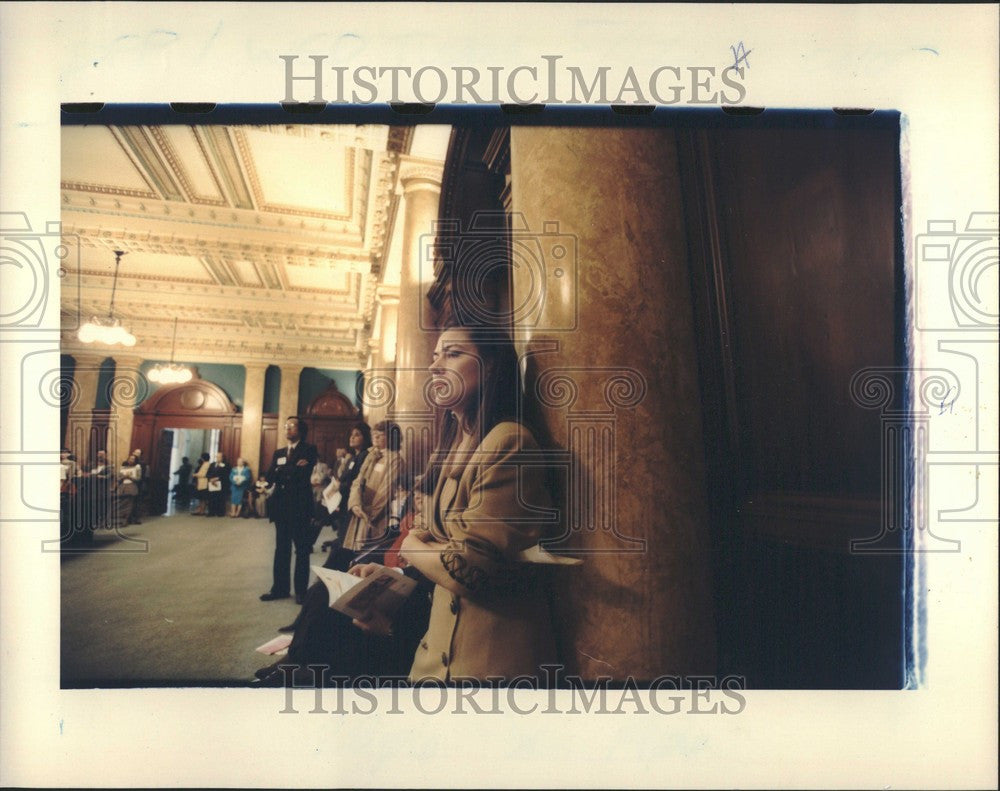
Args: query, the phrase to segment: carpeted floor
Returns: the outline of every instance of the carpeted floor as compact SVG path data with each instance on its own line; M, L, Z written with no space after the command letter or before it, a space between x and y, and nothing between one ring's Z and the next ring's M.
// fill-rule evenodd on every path
M214 685L223 686L249 684L255 670L276 660L253 650L279 634L277 628L293 621L299 609L293 598L265 603L257 598L270 587L275 527L265 519L208 518L178 515L145 518L143 524L95 535L95 549L85 553L64 555L61 571L61 671L63 688ZM317 543L311 564L320 565L325 558L318 546L333 535L327 527Z

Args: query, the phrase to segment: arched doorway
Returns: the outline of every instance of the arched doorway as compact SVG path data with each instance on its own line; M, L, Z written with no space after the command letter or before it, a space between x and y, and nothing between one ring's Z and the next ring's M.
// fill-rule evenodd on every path
M242 425L242 415L223 390L213 383L202 380L195 380L185 384L163 386L135 410L131 448L142 448L148 459L148 506L151 514L163 514L167 509L172 470L170 462L174 429L219 430L218 448L230 463L239 455Z
M335 452L338 447L347 448L349 436L353 425L362 419L360 411L338 388L335 382L331 382L329 386L312 401L304 414L309 426L309 441L316 445L319 459L333 466L335 459Z

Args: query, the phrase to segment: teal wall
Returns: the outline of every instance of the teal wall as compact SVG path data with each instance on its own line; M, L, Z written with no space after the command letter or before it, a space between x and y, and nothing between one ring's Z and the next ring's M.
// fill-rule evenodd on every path
M98 382L98 388L95 409L110 409L109 388L114 378L115 364L113 358L107 358L102 362Z
M60 400L60 443L65 436L68 426L68 418L69 414L71 390L68 387L64 392L61 387L60 391L66 393ZM69 383L73 381L76 363L74 358L68 355L62 354L60 357L60 376L62 382ZM93 405L87 405L81 404L79 408L85 408Z
M303 369L300 377L298 410L300 414L304 413L312 401L329 386L330 382L335 382L340 392L348 398L356 406L360 406L359 400L357 396L357 383L361 372L354 370L320 369L308 367Z
M322 369L308 367L303 369L300 376L298 412L303 413L314 399L328 387L331 381L337 383L338 390L359 408L358 385L361 379L361 372L356 370ZM242 365L209 363L181 363L196 370L201 378L220 387L242 412L244 403L246 378L245 369ZM279 366L269 365L265 373L263 413L277 413L279 408L281 375ZM98 390L95 409L110 409L109 390L115 375L115 362L110 356L103 361L98 381ZM159 389L160 385L145 379L139 385L137 406ZM71 377L76 364L71 356L63 355L61 359L63 377ZM145 378L156 364L167 364L167 360L145 360L138 368Z
M201 379L212 383L220 387L241 412L243 407L246 380L245 369L242 365L210 363L190 363L181 361L180 364L196 369ZM145 375L158 363L166 365L168 360L146 360L140 366L140 371ZM160 385L150 381L145 397L147 398L158 390Z
M265 375L263 413L277 413L279 409L280 397L280 369L274 365L268 365Z

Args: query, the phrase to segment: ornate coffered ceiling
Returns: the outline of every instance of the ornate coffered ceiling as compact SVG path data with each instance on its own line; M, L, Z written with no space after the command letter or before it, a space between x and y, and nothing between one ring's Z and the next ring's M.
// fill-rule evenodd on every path
M174 316L179 318L176 359L183 362L290 363L328 368L362 368L368 353L376 291L384 272L399 205L398 172L411 147L412 128L382 126L177 126L72 126L63 128L61 180L63 234L77 237L80 255L66 258L61 301L64 351L115 354L121 348L81 345L75 336L79 321L107 315L113 279L114 249L124 250L115 297L115 313L138 339L128 354L158 360L169 358Z

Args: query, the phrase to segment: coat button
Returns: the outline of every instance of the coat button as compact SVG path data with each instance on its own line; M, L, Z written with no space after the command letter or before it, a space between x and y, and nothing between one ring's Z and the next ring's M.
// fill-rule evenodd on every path
M457 597L453 597L450 605L450 609L452 614L457 614L459 609L459 605Z
M441 657L441 659L443 666L447 667L449 662L448 656L446 653L442 652Z

